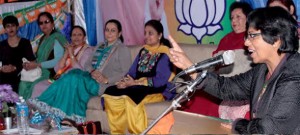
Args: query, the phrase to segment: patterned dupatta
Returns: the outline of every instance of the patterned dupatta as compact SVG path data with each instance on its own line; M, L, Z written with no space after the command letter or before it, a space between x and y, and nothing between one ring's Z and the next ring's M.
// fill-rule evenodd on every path
M68 56L66 61L65 64L66 62L65 66L58 70L56 74L53 78L55 80L56 80L64 73L69 69L73 67L72 66L71 58ZM89 45L85 44L77 48L76 49L75 51L74 49L74 55L77 61L79 61L83 53L88 46Z
M163 53L170 57L169 49L170 48L165 45L161 45L157 47L154 47L149 45L145 45L142 47L144 47L146 52L142 52L140 58L141 59L138 64L138 70L141 72L147 72L151 70L153 68L157 61L161 53ZM176 69L173 65L173 72L172 72L170 77L169 80L170 81L174 78L176 71L175 73ZM142 78L140 79L144 79L146 78ZM148 53L149 52L151 53Z
M113 53L120 44L122 44L121 40L118 39L118 40L113 43L112 45L108 45L105 43L101 44L97 49L96 47L96 51L92 60L92 67L95 69L99 70L100 72L102 71L109 60Z

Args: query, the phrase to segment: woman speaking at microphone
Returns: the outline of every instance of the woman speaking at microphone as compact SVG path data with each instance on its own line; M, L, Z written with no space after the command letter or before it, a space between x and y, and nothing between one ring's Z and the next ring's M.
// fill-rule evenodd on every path
M265 133L269 134L276 133L283 134L281 133L289 134L300 133L299 115L300 111L300 71L298 68L300 64L300 54L296 53L299 47L297 28L297 21L286 11L279 7L273 7L271 8L260 8L255 10L248 15L246 26L245 45L251 55L253 62L257 64L254 68L242 74L231 77L222 77L212 73L208 73L205 79L199 87L202 87L208 93L224 100L250 100L251 116L251 120L241 119L237 119L232 125L234 130L239 133L257 133L261 134ZM171 60L178 68L185 69L194 64L188 59L186 55L174 40L170 36L170 40L174 48L170 50L171 56ZM198 73L190 74L193 79L197 78Z

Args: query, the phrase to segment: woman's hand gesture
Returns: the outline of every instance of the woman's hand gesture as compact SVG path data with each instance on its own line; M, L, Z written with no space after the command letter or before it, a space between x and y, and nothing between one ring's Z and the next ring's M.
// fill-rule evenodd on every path
M16 70L16 66L14 66L10 64L8 65L6 65L2 66L1 71L5 73L10 73Z
M171 58L170 59L173 64L179 68L184 70L185 69L193 65L193 63L191 61L180 47L176 42L170 35L169 38L169 39L173 47L173 48L170 49Z
M193 65L192 61L191 61L180 47L176 42L170 35L169 38L169 39L173 47L173 48L170 49L170 52L171 56L170 60L174 65L183 70ZM190 73L190 77L194 79L197 77L197 74L195 73L191 74Z
M23 63L23 68L26 70L30 70L34 69L41 66L40 65L40 64L37 63L33 61L31 62L27 62Z
M66 47L66 51L67 51L70 57L74 55L74 46L72 44L68 44Z
M105 76L99 71L96 70L92 72L91 75L93 79L95 79L98 83L107 84L108 82L108 78Z
M116 83L117 87L117 88L122 89L126 88L130 86L138 85L137 81L133 79L130 75L126 75L126 77L125 77L118 82Z

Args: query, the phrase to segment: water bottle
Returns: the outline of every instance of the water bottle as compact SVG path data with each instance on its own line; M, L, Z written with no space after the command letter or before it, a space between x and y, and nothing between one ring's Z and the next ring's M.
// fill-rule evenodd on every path
M20 134L24 135L25 134L29 134L29 129L28 120L29 110L27 105L24 99L22 98L24 97L20 97L20 102L17 102L17 122L19 133Z

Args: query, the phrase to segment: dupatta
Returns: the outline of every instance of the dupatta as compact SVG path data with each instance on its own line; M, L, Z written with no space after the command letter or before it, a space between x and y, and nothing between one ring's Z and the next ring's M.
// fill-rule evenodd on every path
M64 35L63 35L59 32L54 32L48 37L43 37L39 44L36 56L37 56L37 63L41 63L42 62L47 61L50 54L54 48L54 43L56 39L63 47L64 47L67 42L68 42L65 37ZM42 78L46 79L49 78L50 72L46 69L42 68Z
M63 47L67 42L65 36L58 32L54 32L48 37L43 36L39 44L36 56L36 62L39 63L43 62L48 60L48 58L54 47L54 43L56 39ZM32 94L33 88L37 83L43 80L48 79L50 75L50 71L48 69L42 68L41 67L42 73L41 77L36 80L33 82L29 82L21 81L19 85L19 95L23 96L24 99L26 99L30 98Z

